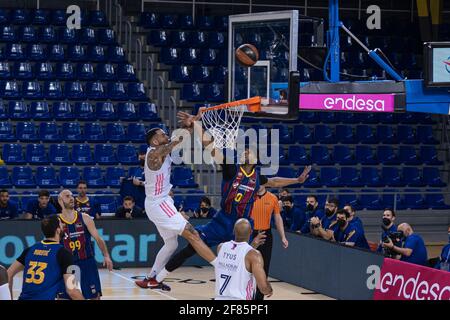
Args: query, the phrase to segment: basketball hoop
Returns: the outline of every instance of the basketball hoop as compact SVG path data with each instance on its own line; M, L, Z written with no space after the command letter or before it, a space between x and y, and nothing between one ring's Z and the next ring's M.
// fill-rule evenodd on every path
M227 148L235 149L239 126L244 112L259 112L261 109L261 97L252 97L252 98L235 101L228 103L200 109L202 121L206 129L214 138L214 147L222 149Z

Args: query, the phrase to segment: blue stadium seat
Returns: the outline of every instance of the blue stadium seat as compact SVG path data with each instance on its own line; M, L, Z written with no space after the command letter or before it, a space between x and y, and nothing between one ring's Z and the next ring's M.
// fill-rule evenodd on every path
M102 100L106 98L107 98L103 84L99 81L94 81L96 82L90 82L86 83L86 95L88 99L95 100Z
M72 64L71 63L63 62L65 63L61 63L57 64L56 69L56 78L66 80L71 80L75 79L75 72Z
M220 32L211 32L208 37L209 39L209 47L212 49L224 49L226 46L226 37L224 33Z
M190 15L181 14L178 18L180 29L185 30L187 30L195 28L193 17L194 16Z
M44 188L57 188L60 186L59 182L57 178L55 169L52 167L38 167L36 170L36 183L39 187Z
M44 83L43 95L46 99L53 100L57 100L65 98L64 97L61 82L57 81L48 81Z
M122 124L118 123L108 123L106 127L106 137L108 141L113 142L123 142L128 141L128 139L126 135L125 130ZM119 151L118 154L120 154Z
M9 10L1 8L0 11L0 25L4 25L9 23L10 19L10 14Z
M10 60L24 60L26 59L26 55L22 44L14 43L8 43L6 46L5 55L5 59Z
M209 16L205 16L201 15L203 16L198 16L196 20L196 25L198 29L203 30L213 30L215 26L214 19L214 18Z
M304 187L309 188L314 188L321 187L322 185L318 175L317 174L316 170L314 168L310 171L309 178L305 181L304 186Z
M182 83L189 83L193 81L193 76L191 72L191 69L187 66L182 65L178 66L179 65L173 65L171 69L169 76L169 80Z
M5 81L1 83L0 92L1 96L6 99L10 99L20 98L21 96L21 91L18 82L14 81Z
M212 81L218 83L223 84L227 78L228 73L228 69L226 67L221 66L213 68L212 75Z
M420 158L425 164L430 165L441 165L444 163L443 162L439 160L437 152L436 147L432 146L421 146L420 149Z
M3 141L12 141L16 140L11 122L7 121L0 121L0 140Z
M200 49L190 48L186 48L181 51L181 59L183 64L192 65L200 64Z
M419 165L423 163L422 161L417 155L415 148L411 146L400 146L399 149L399 159L401 163L408 165Z
M405 184L411 187L422 187L426 185L423 181L420 170L416 167L403 167L403 177Z
M91 80L95 79L94 69L92 64L90 63L79 63L77 67L77 75L78 79L83 80Z
M132 165L138 164L138 159L137 152L134 146L130 144L122 145L122 144L118 146L117 151L118 160L121 164Z
M58 142L62 140L59 131L57 124L54 122L42 122L39 127L39 139L46 142Z
M126 177L126 174L124 169L120 167L107 167L106 170L105 177L105 181L106 185L112 188L119 188L121 185L121 177Z
M157 113L156 105L153 103L147 102L143 102L139 104L139 119L146 121L156 121L159 119Z
M391 165L400 164L401 162L398 157L392 146L378 146L377 149L377 158L380 163L386 165Z
M34 101L31 103L30 110L30 114L32 119L37 120L50 120L52 117L50 113L50 109L48 103L45 101Z
M426 167L424 168L423 169L423 180L426 185L433 187L444 187L447 185L441 179L440 173L438 168L430 167Z
M140 16L139 23L139 25L145 28L159 28L161 27L160 18L158 14L149 12L142 12Z
M40 29L39 38L39 42L48 43L57 43L58 41L56 30L53 26L45 26Z
M8 144L3 144L2 156L2 160L9 164L22 164L26 163L26 161L23 154L23 150L21 145L19 144L15 144L11 143L11 144L6 143Z
M115 164L118 162L116 156L114 152L114 147L110 144L96 144L94 150L94 155L95 161L99 164L105 165L110 164Z
M105 187L105 183L102 172L101 168L97 167L85 167L83 170L83 178L87 183L88 186L92 188L101 188Z
M208 83L212 81L211 76L212 78L212 76L207 66L195 66L193 69L192 76L192 80L195 82L204 83Z
M21 32L20 37L22 42L37 42L37 34L36 29L32 26L25 26L21 28Z
M171 43L171 33L165 30L152 30L148 36L147 39L147 44L152 45L158 47L166 47L170 45ZM178 32L173 32L176 33Z
M67 57L69 61L86 61L88 57L84 46L76 44L77 45L70 45L68 48Z
M146 94L144 84L141 82L130 82L132 83L128 83L127 90L127 94L129 98L130 99L136 101L144 101L148 100L148 98Z
M325 124L333 123L337 123L339 122L338 113L336 112L320 112L318 113L320 121Z
M199 61L195 60L195 64L199 62L204 65L211 66L216 66L221 65L221 60L220 62L221 57L218 50L212 49L202 49L200 53L200 57Z
M315 143L314 136L312 131L309 127L302 125L296 125L293 132L294 140L296 143L305 144Z
M280 167L277 173L276 172L276 176L280 177L289 178L295 178L297 177L297 173L295 169L291 167Z
M9 117L14 120L28 120L30 119L30 115L29 110L27 104L23 101L10 101L9 104Z
M117 202L115 197L111 196L97 196L96 199L100 207L100 210L101 214L110 213L115 213L117 209Z
M404 204L406 208L413 209L424 209L428 208L428 206L425 201L419 189L406 189L403 191L407 192L404 195ZM411 194L410 192L416 192Z
M11 68L9 63L7 62L4 61L0 62L0 79L9 79L12 77L13 73L11 72Z
M77 122L64 122L62 126L62 139L67 142L81 142L85 140L85 138L81 130L80 124Z
M333 160L337 163L341 165L354 165L358 162L354 159L351 149L348 146L342 145L335 145L333 151Z
M81 82L77 81L69 81L71 82L66 82L64 88L65 94L67 99L76 100L83 100L87 97L82 86Z
M206 100L210 102L223 102L225 99L224 87L218 84L206 84L204 88Z
M69 147L67 145L63 144L50 144L49 151L49 159L52 164L57 165L63 165L70 164L72 163L69 151Z
M8 108L5 101L0 101L0 120L10 119L9 118L8 111Z
M398 142L408 144L415 144L418 142L417 141L413 128L410 126L397 126L397 132Z
M49 160L46 153L45 148L43 144L28 144L26 148L26 161L31 164L48 164Z
M126 59L124 51L122 47L120 46L109 46L108 51L108 58L110 62L113 62L118 63L126 61Z
M105 62L106 60L106 54L103 46L95 45L93 45L88 47L88 56L90 61L97 62Z
M317 142L324 144L334 144L336 141L333 130L332 128L326 125L316 125L314 135Z
M204 193L200 190L191 190L190 192L191 194L186 195L182 203L183 205L183 210L188 211L192 211L192 212L198 208L200 202L202 197L203 197L202 193Z
M426 144L438 144L439 142L434 136L432 126L418 126L417 129L417 137L419 141L420 142Z
M6 166L1 166L0 169L0 188L11 188L12 186L11 181L9 176L8 171Z
M365 185L364 184L361 180L360 175L357 169L353 167L343 167L341 168L340 177L340 181L342 185L349 187L362 187Z
M43 93L39 82L37 81L24 81L23 84L22 91L24 98L35 99L39 99L43 98Z
M93 44L97 43L96 34L95 35L95 30L92 28L86 27L88 28L83 28L80 30L79 43L84 44Z
M90 11L90 16L89 14L90 21L90 25L96 27L103 27L108 26L108 21L106 15L103 11L97 10L92 10L94 11Z
M378 126L377 127L377 138L380 143L389 144L396 144L397 140L392 126L380 125Z
M364 146L356 146L355 151L355 158L358 164L359 163L365 165L369 165L378 164L378 161L371 147L363 145Z
M93 120L95 115L94 112L93 107L91 103L84 101L82 102L77 102L75 103L74 112L75 115L78 120L87 121L92 121L92 118Z
M372 128L373 127L371 127L367 125L358 125L356 128L356 140L359 142L368 144L372 144L377 143L377 140Z
M165 64L170 65L174 65L179 64L181 60L181 56L180 49L169 47L171 48L162 48L160 54L160 61Z
M176 29L179 27L178 16L176 15L170 14L166 14L161 17L161 27L164 29Z
M57 9L57 10L52 11L51 20L51 24L59 26L66 25L67 15L66 17L66 12L65 8L64 10Z
M18 38L15 28L12 26L3 26L2 28L1 26L0 40L6 42L15 42L19 39Z
M79 167L62 167L60 170L59 176L59 180L63 187L68 188L76 188L79 180L80 180L80 172L78 168Z
M136 81L137 79L133 65L127 63L125 64L119 64L117 69L117 73L119 81Z
M24 167L20 166L18 167L14 167L12 173L12 177L11 175L12 182L16 188L32 188L36 187L32 171L30 167Z
M125 90L124 84L121 82L111 82L109 83L108 84L108 96L113 100L128 100L128 96Z
M338 117L339 121L345 124L354 124L359 122L359 120L356 116L356 113L352 112L338 112L337 115L337 119Z
M289 146L288 150L287 159L288 162L297 165L305 165L310 164L310 161L309 156L306 150L303 146Z
M282 143L290 144L294 143L294 140L289 131L289 129L286 125L280 124L276 124L272 126L272 129L278 130L280 140L284 142Z
M36 9L32 14L32 18L31 23L35 25L45 25L50 24L50 11L45 9Z
M399 169L396 167L383 167L382 170L382 180L385 185L392 187L401 187L405 186L405 183L401 177Z
M174 186L182 188L196 188L199 186L198 185L195 181L190 168L184 167L175 167L173 170L171 177L171 181Z
M94 164L94 161L90 147L88 144L74 144L72 147L72 160L73 160L75 164L84 165L90 165Z
M352 127L348 125L337 125L336 128L336 137L337 141L338 141L345 144L351 144L355 143L355 139Z
M200 85L196 83L192 83L192 84L184 84L181 93L181 98L182 100L193 101L204 101L205 99L204 89Z
M433 192L425 195L425 202L428 208L441 210L446 209L450 209L450 205L447 205L445 201L444 195L442 194L442 190L438 189L427 189L426 192ZM0 186L2 180L1 176L1 172L0 174Z
M215 26L217 30L223 31L227 31L228 29L228 16L219 16L215 17Z
M62 28L58 31L60 31L59 38L59 42L63 43L64 44L73 44L78 43L78 35L75 29L64 27L66 28Z
M41 62L43 63L37 63L36 66L36 77L41 80L46 80L55 78L55 74L53 70L53 66L51 63L45 62Z
M377 168L371 167L363 167L361 170L361 175L360 173L361 178L361 182L366 186L371 187L380 187L386 185L382 182Z
M202 31L193 31L191 34L191 46L195 48L204 48L209 47L209 41L208 37L206 33Z
M104 63L106 64L98 64L96 70L96 74L98 79L101 80L116 80L117 78L117 74L116 76L115 70L113 65L108 63Z
M36 141L38 140L38 136L36 130L35 124L32 122L18 122L16 126L16 138L21 141Z
M315 112L300 112L299 116L299 120L303 123L320 123L320 120L318 114Z
M84 125L84 133L85 139L89 142L105 142L106 140L101 124L97 122L89 122Z
M113 121L118 119L118 115L115 111L115 109L113 103L109 102L97 102L96 107L96 117L98 120L105 121Z
M361 209L360 204L354 190L348 189L341 189L339 190L338 191L338 199L341 206L350 205L356 210L360 210Z
M384 208L377 190L373 189L365 189L360 195L359 200L361 207L366 209L369 210L380 210L384 209ZM369 192L365 195L364 192Z
M341 182L340 181L340 176L338 170L334 167L322 167L320 170L320 180L324 186L329 187L337 187L342 186Z
M328 151L328 148L324 146L312 146L311 149L311 162L320 165L329 165L333 164L333 162L330 155Z
M73 120L76 118L75 117L72 111L72 108L69 102L63 101L53 102L53 114L55 119L58 120Z
M62 61L66 59L65 56L65 50L62 44L54 44L50 47L49 52L49 60L54 61Z
M122 102L117 105L119 119L123 121L136 121L138 118L137 112L134 103L130 102Z
M105 28L101 29L98 29L98 41L100 44L107 45L112 45L116 44L114 30L113 30L109 28Z
M143 176L144 173L142 168L140 167L129 167L128 172L128 176L129 178L134 177L139 177Z

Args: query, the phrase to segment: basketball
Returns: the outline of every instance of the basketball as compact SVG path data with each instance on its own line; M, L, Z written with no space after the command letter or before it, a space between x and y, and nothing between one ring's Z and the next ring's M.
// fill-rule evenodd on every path
M258 61L259 57L259 53L256 47L251 44L243 44L237 48L235 52L235 55L238 62L242 65L248 67L252 66Z

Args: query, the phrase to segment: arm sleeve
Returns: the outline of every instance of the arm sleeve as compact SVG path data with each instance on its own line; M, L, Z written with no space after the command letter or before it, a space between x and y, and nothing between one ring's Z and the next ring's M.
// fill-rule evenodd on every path
M29 250L29 248L26 248L22 253L16 260L23 265L25 265L25 258Z
M62 248L58 251L57 256L57 260L61 270L61 272L63 275L69 272L67 272L68 267L74 264L73 257L71 253L66 249L64 248Z

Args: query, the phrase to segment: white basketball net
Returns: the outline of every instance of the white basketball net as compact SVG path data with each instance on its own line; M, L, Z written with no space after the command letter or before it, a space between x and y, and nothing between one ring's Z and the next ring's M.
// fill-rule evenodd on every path
M238 131L242 116L247 109L247 105L243 104L241 105L220 109L206 110L202 112L202 121L206 130L214 137L214 147L222 149L225 148L236 149L236 140L238 135Z

